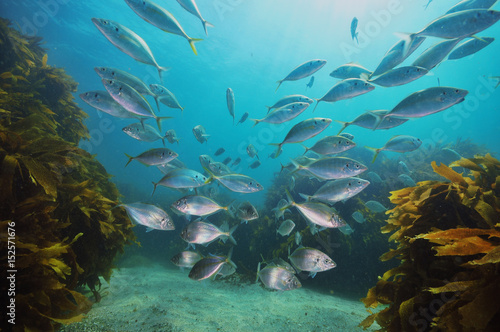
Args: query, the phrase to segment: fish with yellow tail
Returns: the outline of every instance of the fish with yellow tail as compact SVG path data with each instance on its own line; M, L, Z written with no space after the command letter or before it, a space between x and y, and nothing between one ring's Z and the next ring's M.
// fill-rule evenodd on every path
M149 47L143 39L134 32L126 27L116 22L110 20L98 18L92 18L92 21L104 36L114 45L123 52L135 59L137 61L157 67L157 69L161 80L162 78L162 72L169 70L169 67L162 67L158 65Z
M422 142L421 140L415 137L406 135L398 135L393 137L381 148L374 148L366 146L369 149L375 152L374 159L373 157L372 163L375 161L378 155L382 151L388 151L404 153L405 152L409 152L413 151L417 149L421 146Z
M286 136L284 140L280 143L271 143L271 145L278 146L278 148L275 154L275 158L280 155L283 144L300 143L319 134L325 130L330 124L332 120L328 118L311 118L300 122L292 127Z
M319 59L315 59L306 62L298 66L291 71L284 79L277 81L278 85L275 91L277 91L281 84L285 81L293 81L301 79L309 76L315 73L325 65L327 61Z
M166 32L178 35L184 37L189 43L196 56L197 52L194 43L203 40L196 38L192 38L188 36L180 24L170 12L150 0L124 0L134 12L139 16L149 23Z

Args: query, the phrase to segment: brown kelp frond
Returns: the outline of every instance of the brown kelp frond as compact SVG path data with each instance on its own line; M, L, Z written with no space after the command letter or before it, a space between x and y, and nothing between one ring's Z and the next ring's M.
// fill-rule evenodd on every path
M0 42L2 46L0 59L0 233L8 234L15 230L16 252L16 283L23 286L16 290L16 315L21 318L16 321L15 331L53 331L61 324L67 324L81 320L92 305L91 301L75 290L78 285L88 285L98 301L99 276L109 281L112 271L112 262L117 253L122 251L125 245L135 242L132 226L124 211L111 208L118 203L119 193L115 185L109 181L110 176L94 157L78 147L78 142L89 137L84 121L87 116L75 103L71 92L76 91L77 84L62 69L49 66L47 53L39 46L41 39L28 37L9 27L9 22L0 18ZM0 242L1 258L7 263L7 240Z
M391 250L379 258L384 261L396 257L401 260L400 266L387 271L374 287L369 290L366 298L362 299L366 307L373 308L382 303L390 305L381 312L371 314L359 325L366 328L376 321L384 331L442 331L446 330L461 331L490 331L500 323L500 306L497 299L500 295L500 278L497 272L500 268L500 192L499 188L500 162L490 155L462 158L448 165L431 163L433 171L451 182L421 181L414 187L391 192L391 202L397 206L388 212L389 217L381 232L394 232L390 238L398 244L398 248ZM450 167L461 167L470 171L472 178L457 172Z

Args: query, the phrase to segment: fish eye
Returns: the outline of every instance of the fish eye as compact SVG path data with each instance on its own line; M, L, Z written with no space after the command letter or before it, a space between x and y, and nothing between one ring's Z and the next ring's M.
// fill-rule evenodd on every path
M361 167L359 166L361 165L357 164L354 166L359 169Z
M443 92L443 95L446 95L446 92Z
M119 31L118 27L115 27L115 31L118 32Z
M354 84L356 87L358 83L356 82L354 82Z
M108 24L108 21L104 20L103 22L104 24Z
M459 93L459 90L457 89L454 91L457 93Z
M96 97L97 99L98 95L97 92L94 97Z

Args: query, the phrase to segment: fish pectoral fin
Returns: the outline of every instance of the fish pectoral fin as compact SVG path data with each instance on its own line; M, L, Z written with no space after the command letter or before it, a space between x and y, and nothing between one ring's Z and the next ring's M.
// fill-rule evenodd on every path
M317 272L310 272L309 275L312 279L313 278L316 276Z
M153 228L147 227L146 228L146 232L150 232L154 230Z

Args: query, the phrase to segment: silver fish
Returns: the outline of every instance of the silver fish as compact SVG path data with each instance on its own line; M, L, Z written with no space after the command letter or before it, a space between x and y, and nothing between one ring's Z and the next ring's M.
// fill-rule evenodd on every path
M241 159L239 156L236 160L235 159L231 165L232 166L238 166L241 161Z
M403 85L411 82L427 74L431 68L414 63L412 66L406 66L393 69L373 79L368 79L368 81L374 84L381 86L387 87L391 87Z
M206 132L205 128L201 125L197 125L192 130L195 137L200 143L205 143L203 142L207 141L210 136L211 135L206 134Z
M113 99L121 105L130 112L144 117L150 117L155 119L157 123L159 129L161 132L161 120L172 118L170 117L160 117L156 116L150 105L144 97L137 91L127 84L119 81L113 80L109 80L103 79L102 81L106 89Z
M375 152L374 159L373 157L372 163L374 162L378 155L380 151L388 151L404 153L405 152L409 152L413 151L417 149L421 146L422 142L421 140L415 137L406 135L398 135L393 137L381 148L375 149L377 148L366 147Z
M234 192L246 193L250 193L257 192L263 190L262 185L255 180L248 176L240 174L227 174L218 176L214 174L207 169L206 170L211 174L211 179L207 180L207 183L215 179L224 186L228 189Z
M149 232L154 229L159 230L174 230L175 227L169 215L165 211L158 207L154 205L141 203L137 202L138 203L126 204L121 204L117 206L124 207L129 217L133 222L146 226Z
M233 124L234 126L235 110L235 98L233 90L231 88L227 88L226 93L226 99L227 105L229 112L233 119Z
M171 262L177 266L181 267L182 268L191 268L199 261L204 257L199 254L199 253L191 251L183 251L171 257Z
M306 62L298 66L291 71L284 79L277 81L278 85L277 90L284 81L293 81L301 79L309 76L313 74L323 67L326 63L326 60L315 59Z
M300 194L301 197L307 200L317 200L328 203L335 203L339 201L343 201L348 199L356 195L366 188L370 183L369 181L359 178L354 177L350 178L339 179L334 181L328 181L321 187L311 196Z
M207 155L200 155L199 158L201 166L205 169L206 168L210 168L210 164L214 163L215 161L211 156Z
M225 151L225 149L224 148L220 148L213 154L216 156L218 156L224 153Z
M377 117L377 124L373 127L376 129L383 120L388 117L417 118L440 112L454 105L464 101L468 91L466 90L450 87L433 87L415 92L411 94L399 103L390 111L384 114L371 113Z
M195 264L190 271L188 277L191 279L199 281L213 277L220 273L224 266L230 264L230 262L233 264L228 257L224 256L209 256L202 259Z
M196 171L184 168L177 168L170 171L157 183L153 182L154 188L152 195L153 195L158 185L177 189L182 188L196 188L205 185L207 178L200 173Z
M310 81L306 84L306 88L312 88L313 84L314 84L314 80L315 80L314 76L311 76Z
M382 183L382 179L381 178L377 173L373 172L370 172L367 174L371 181L371 182L376 183Z
M254 161L250 166L249 164L249 168L254 169L260 166L261 164L262 163L258 160Z
M336 84L321 98L316 100L317 102L313 111L315 110L320 102L336 102L342 100L353 98L360 95L367 93L375 89L375 86L364 80L355 78L351 78L340 81Z
M458 3L445 13L450 14L455 12L467 10L472 9L488 9L492 7L496 2L498 0L463 0Z
M406 39L402 39L392 46L389 50L384 56L380 63L371 75L370 77L378 76L392 69L397 66L401 63L409 56L422 44L426 37L417 37L413 38L406 52L404 51Z
M456 49L451 52L448 57L448 60L453 60L460 59L475 53L487 46L495 40L491 37L481 37L481 39L474 38L467 41L457 46Z
M356 176L362 173L367 170L366 166L352 159L343 157L325 157L306 166L298 165L297 163L297 170L306 170L318 178L326 180L346 178Z
M220 176L220 175L224 175L232 173L231 169L225 164L222 162L211 162L208 167L213 174Z
M249 113L247 112L245 112L237 123L236 125L241 124L239 123L244 123L248 117L249 115Z
M483 9L471 9L452 13L439 17L430 23L420 31L412 34L409 34L406 40L406 44L409 44L415 37L422 36L435 37L448 39L461 38L471 36L495 24L500 18L500 12L498 11Z
M181 106L177 99L175 95L166 88L164 86L157 84L150 84L150 88L154 95L156 103L160 102L171 108L176 108L181 110L182 113L183 109L185 109ZM158 108L159 110L159 105Z
M377 115L383 116L389 111L385 110L376 110L374 111L368 111L360 115L353 120L349 122L345 122L337 120L334 120L342 125L342 127L338 134L339 136L345 128L351 125L355 125L364 128L369 129L373 129L377 122ZM393 128L402 124L409 120L408 119L393 117L387 117L382 120L380 124L376 129L380 130Z
M398 166L398 172L400 173L409 175L411 173L407 166L403 161L399 161Z
M149 23L166 32L178 35L184 37L190 45L196 56L197 52L194 43L203 40L201 39L189 37L174 16L164 8L149 0L124 0L134 12L139 16Z
M300 232L298 230L295 234L295 241L296 245L300 246L302 242L302 236Z
M281 107L276 109L272 112L268 114L262 119L250 119L255 122L253 126L255 126L261 122L271 123L276 124L280 124L291 120L295 118L307 109L310 104L301 102L296 102Z
M354 17L351 22L351 28L350 26L351 36L353 40L356 39L357 44L359 44L358 37L359 32L356 32L357 27L358 23L358 19L355 17Z
M284 217L284 213L287 212L291 213L291 211L286 208L290 206L290 205L285 199L281 199L277 204L277 206L271 210L275 213L275 219L276 221L283 217Z
M416 185L415 181L408 175L406 174L402 174L398 175L399 180L406 186L409 187L415 187Z
M286 191L289 203L289 205L296 207L299 211L302 216L309 222L316 225L327 228L335 228L342 227L345 223L342 219L336 212L334 209L325 204L316 202L310 202L296 203L291 196L287 189ZM281 207L282 210L286 209L286 207Z
M229 206L221 206L213 200L207 197L199 195L192 195L183 197L171 204L172 208L177 210L182 213L189 215L201 216L205 216L213 214L221 210L225 210L228 211Z
M365 206L373 212L378 213L387 211L387 208L385 207L380 203L376 201L372 200L365 202Z
M456 38L458 39L445 40L437 43L433 45L426 50L413 62L412 66L422 67L430 70L437 66L451 51L463 38Z
M137 77L125 71L116 68L106 67L94 67L94 69L99 76L103 79L120 81L127 84L133 88L138 92L143 95L149 95L154 97L155 95L143 81Z
M139 115L130 112L124 108L117 102L111 97L107 91L102 91L97 90L85 92L79 95L82 100L91 106L110 115L114 117L123 118L128 118L143 119Z
M345 225L345 226L338 228L343 234L348 235L352 234L354 231L354 229L348 224Z
M160 135L156 129L151 126L147 124L135 123L130 125L123 128L122 131L131 137L141 141L149 142L153 142L159 139L163 140L163 145L165 145L164 140L165 137Z
M172 143L177 142L178 145L180 139L178 138L174 129L172 129L167 131L166 130L165 137L169 143L174 144Z
M313 248L301 246L294 251L288 258L296 269L300 272L301 271L305 271L310 272L310 276L314 277L317 272L323 272L332 269L336 267L336 263L327 255L319 250Z
M229 164L229 162L233 159L230 157L228 157L224 159L222 163L225 165Z
M254 220L259 218L259 216L258 212L254 206L250 203L250 202L246 201L241 203L238 207L236 211L236 216L246 223L249 221Z
M340 66L332 71L329 75L332 77L342 79L342 80L352 78L361 78L363 74L365 74L369 76L373 73L372 72L360 65L355 63L348 63L350 64L345 64Z
M134 159L145 165L149 166L165 164L178 157L177 153L167 148L154 148L156 149L151 149L142 153L135 157L125 154L129 159L125 167Z
M339 136L346 138L352 141L353 139L354 141L354 135L353 135L349 133L341 133L343 134L339 134Z
M135 59L137 61L157 67L157 69L161 80L162 78L162 72L169 70L169 67L162 67L158 65L149 47L143 39L131 30L124 26L116 22L109 20L97 18L92 18L92 21L104 36L114 45L123 52Z
M181 169L183 168L187 168L185 164L178 159L180 158L175 158L177 159L174 159L168 163L167 164L159 165L156 167L164 174L166 174L172 170L177 168Z
M189 243L196 244L204 244L209 243L215 240L220 238L224 242L228 239L234 244L236 245L236 241L232 235L238 226L237 225L228 230L228 226L227 221L219 228L212 224L204 222L198 221L193 221L185 227L182 231L180 235L183 240Z
M277 234L278 233L282 236L287 236L292 232L295 227L295 223L292 220L288 219L282 222L277 230Z
M271 106L266 106L268 110L267 109L268 114L272 109L277 108L296 102L304 102L310 104L314 103L312 99L302 95L289 95L282 98L274 104Z
M360 211L355 211L352 215L353 219L357 222L360 223L364 223L366 220Z
M246 149L248 155L252 158L257 157L257 159L261 159L258 156L256 148L252 145L254 144L249 144Z
M341 136L328 136L321 139L315 143L312 147L308 148L304 146L305 150L304 155L309 151L313 151L319 154L326 155L337 154L348 150L353 148L357 145L351 140Z
M284 140L280 143L271 143L271 145L279 146L274 156L279 156L281 149L284 144L297 143L302 142L319 134L329 126L332 120L328 118L309 118L311 119L304 120L293 126L287 134Z
M214 27L214 26L203 18L199 10L195 1L193 0L177 0L177 1L184 9L198 18L199 18L202 24L206 34L208 37L207 27Z
M272 289L280 291L286 291L301 288L301 283L293 273L289 271L285 268L280 266L267 266L261 270L260 267L261 263L259 263L257 273L257 280L260 279L266 288Z

